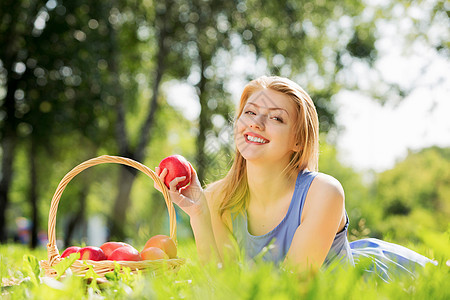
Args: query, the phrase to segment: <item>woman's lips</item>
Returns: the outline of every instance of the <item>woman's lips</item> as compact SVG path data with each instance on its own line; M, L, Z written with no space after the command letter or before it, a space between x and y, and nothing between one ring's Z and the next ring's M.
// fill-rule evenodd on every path
M247 134L244 134L244 135L246 142L256 144L266 144L270 141L261 136L257 134L251 133Z

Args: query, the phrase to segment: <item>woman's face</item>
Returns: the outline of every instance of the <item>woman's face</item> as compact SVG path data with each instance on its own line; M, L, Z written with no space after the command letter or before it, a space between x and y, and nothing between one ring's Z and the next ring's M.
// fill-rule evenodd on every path
M242 156L249 162L278 163L285 165L289 163L293 151L298 151L299 148L296 144L293 129L297 114L293 101L285 94L269 89L263 89L253 93L248 99L241 114L236 123L235 132L235 141L238 149Z

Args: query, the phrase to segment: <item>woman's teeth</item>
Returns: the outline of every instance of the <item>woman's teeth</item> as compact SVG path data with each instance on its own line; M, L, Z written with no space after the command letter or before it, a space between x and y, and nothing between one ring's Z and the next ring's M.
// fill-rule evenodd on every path
M267 143L267 141L261 138L256 137L248 135L247 134L247 138L249 141L261 143Z

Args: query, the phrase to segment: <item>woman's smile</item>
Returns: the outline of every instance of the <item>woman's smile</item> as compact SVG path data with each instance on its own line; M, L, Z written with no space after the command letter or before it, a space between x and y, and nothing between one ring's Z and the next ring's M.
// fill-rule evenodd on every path
M270 141L266 139L260 135L251 132L249 133L244 134L245 140L247 143L254 144L258 144L260 145L269 143Z

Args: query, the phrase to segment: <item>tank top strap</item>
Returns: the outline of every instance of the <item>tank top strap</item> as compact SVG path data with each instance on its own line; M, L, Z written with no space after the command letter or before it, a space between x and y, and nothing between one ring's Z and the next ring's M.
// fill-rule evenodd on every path
M302 170L297 177L295 189L293 197L293 205L291 213L296 214L291 218L298 221L300 225L300 220L304 206L307 194L311 184L314 179L318 174L317 172L313 172L306 170Z

